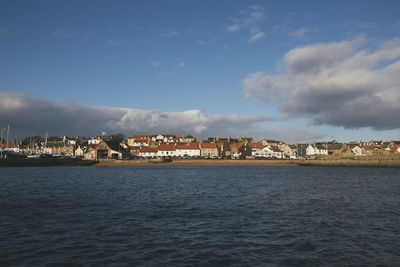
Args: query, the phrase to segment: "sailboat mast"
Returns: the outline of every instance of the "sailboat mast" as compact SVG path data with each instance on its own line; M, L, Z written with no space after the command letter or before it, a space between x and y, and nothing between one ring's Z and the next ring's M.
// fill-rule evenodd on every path
M47 153L47 147L48 133L46 132L45 138L45 142L44 153Z
M7 130L6 146L6 148L8 148L9 138L10 125L8 125Z

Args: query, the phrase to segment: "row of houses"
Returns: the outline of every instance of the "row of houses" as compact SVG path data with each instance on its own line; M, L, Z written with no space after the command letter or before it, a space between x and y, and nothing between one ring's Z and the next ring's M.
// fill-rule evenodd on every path
M345 157L360 156L373 156L380 157L393 155L400 154L400 142L397 141L385 142L369 141L371 142L347 143L322 143L299 145L298 146L299 155L311 157L314 156Z
M156 134L158 135L134 135L126 139L121 137L106 136L84 139L77 139L64 137L42 138L36 137L28 138L20 143L18 147L11 147L3 143L1 145L3 149L19 151L29 154L42 153L55 155L74 156L95 160L104 159L122 159L134 157L154 158L163 157L190 158L273 158L279 159L288 158L293 159L319 157L343 157L372 156L381 157L391 155L400 155L400 142L394 141L389 142L377 141L342 143L334 141L309 144L287 144L282 141L269 139L263 139L257 142L250 137L211 137L201 142L191 135L181 136Z
M162 157L170 157L193 158L208 158L212 159L219 158L244 158L252 156L252 150L251 146L247 143L238 143L230 144L226 142L211 143L207 142L189 142L191 143L169 144L161 144L157 146L143 146L138 149L133 147L133 152L131 149L131 154L136 155L147 158Z

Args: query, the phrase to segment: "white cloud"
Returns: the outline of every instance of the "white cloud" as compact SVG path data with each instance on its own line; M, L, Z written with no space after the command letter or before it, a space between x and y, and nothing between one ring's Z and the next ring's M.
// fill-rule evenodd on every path
M261 24L264 19L265 21L265 8L261 6L257 5L253 5L248 8L241 11L237 17L230 18L230 23L226 26L226 30L230 32L238 32L243 30L249 32L253 38L257 34L263 33L261 29Z
M296 39L301 40L306 40L308 34L315 30L316 29L305 28L307 27L302 27L298 29L289 33L290 36Z
M264 38L265 37L265 33L263 32L258 32L256 33L250 37L249 41L248 41L249 43L253 43L259 40Z
M227 31L231 32L235 32L240 31L242 27L238 23L234 23L232 24L231 24L226 27Z
M315 44L290 50L283 56L278 74L268 74L261 72L252 73L245 78L243 82L244 92L246 96L277 102L281 111L294 117L301 116L311 117L316 124L326 124L351 128L364 127L372 127L376 129L400 129L400 76L400 38L389 40L383 43L377 48L366 48L367 40L363 37L359 37L352 40L330 43Z

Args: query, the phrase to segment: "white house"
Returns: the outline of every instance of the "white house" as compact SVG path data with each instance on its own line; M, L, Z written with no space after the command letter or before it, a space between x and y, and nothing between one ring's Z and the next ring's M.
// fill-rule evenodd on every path
M148 146L151 140L151 136L145 135L133 135L127 139L128 143L127 141L129 147L141 146L143 145Z
M359 156L363 155L362 152L362 148L357 145L355 146L351 149L351 151L355 156Z
M307 156L324 155L328 155L328 149L326 147L322 146L317 146L309 145L306 149L306 154Z
M281 150L276 146L270 146L271 154L272 152L272 157L275 157L279 159L283 159L284 158L284 154L282 150Z
M277 147L283 152L283 156L286 158L296 159L297 157L297 147L286 144L282 142Z
M328 148L327 148L323 146L317 145L315 151L317 155L328 155Z
M176 156L181 157L200 157L201 155L201 151L198 143L194 142L191 143L182 145L176 145L176 150L175 152Z
M83 157L84 155L84 150L79 146L75 149L75 153L74 151L76 157Z
M309 156L314 156L316 154L315 149L312 145L308 145L306 149L306 155Z
M140 150L138 155L142 157L148 158L152 158L157 157L158 153L158 148L154 147L143 146Z
M176 152L176 148L175 145L171 144L160 144L158 148L158 151L157 156L160 157L173 157L177 156Z
M276 146L266 146L264 147L262 143L258 143L256 144L252 144L252 156L263 158L276 158L280 159L284 158L284 153Z
M253 143L251 144L252 150L252 156L255 157L265 157L264 148L266 147L261 143Z

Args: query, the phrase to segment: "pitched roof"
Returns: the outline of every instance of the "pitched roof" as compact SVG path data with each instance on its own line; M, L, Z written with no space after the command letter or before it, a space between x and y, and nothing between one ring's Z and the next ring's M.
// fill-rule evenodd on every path
M191 142L193 143L184 144L176 145L176 149L187 150L199 150L200 148L199 149L199 144L196 142Z
M217 149L217 147L215 143L201 143L201 148L206 149Z
M230 144L230 148L233 149L239 149L245 144L241 142L239 142L237 143Z
M329 150L339 150L343 149L344 145L345 144L341 144L339 143L337 144L333 144L328 147Z
M111 150L118 151L120 151L121 150L120 145L118 142L112 141L104 141L103 139L103 142L105 142Z
M158 150L161 151L174 151L176 150L175 145L169 144L160 144Z
M149 141L149 139L145 138L134 138L134 142L139 143L148 143Z
M274 152L284 152L282 151L276 146L271 146L270 149Z
M158 152L158 148L154 147L152 147L142 146L140 150L141 152L146 153L156 153Z
M356 147L362 148L361 147L359 144L348 144L348 146L351 150L352 149Z
M264 148L265 146L261 143L252 143L251 146L253 149L260 149L260 150Z

